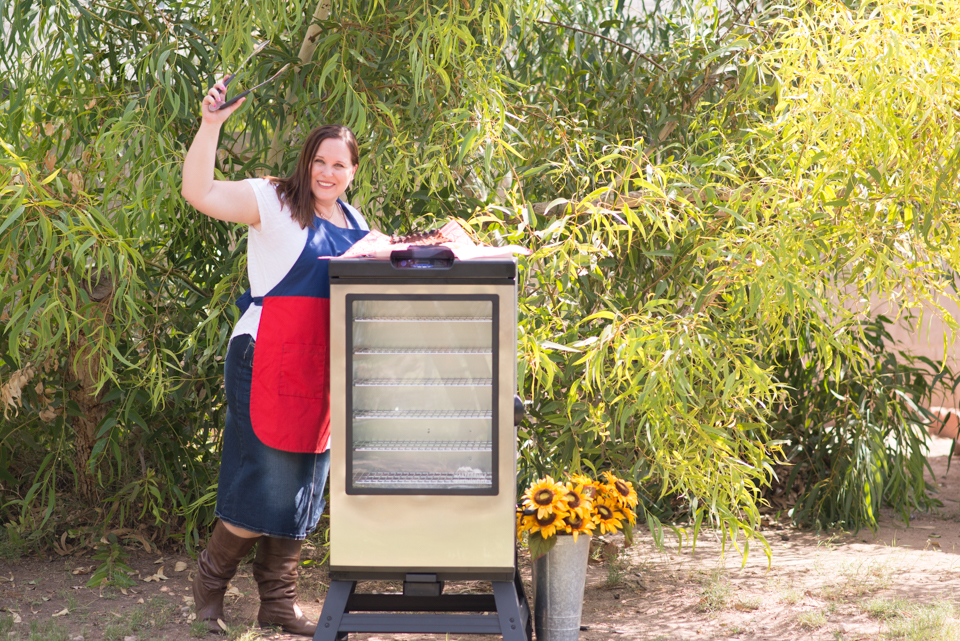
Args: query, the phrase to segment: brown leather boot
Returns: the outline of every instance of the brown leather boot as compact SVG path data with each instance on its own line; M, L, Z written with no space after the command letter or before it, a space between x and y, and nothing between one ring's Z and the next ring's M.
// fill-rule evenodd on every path
M206 548L198 557L198 572L193 583L193 592L197 619L205 622L209 631L220 634L224 632L217 621L224 618L223 599L229 581L236 573L239 563L252 548L260 537L245 538L234 535L222 523L218 521Z
M302 541L265 536L261 539L253 566L253 574L258 586L261 603L257 619L260 626L279 626L288 633L313 637L317 625L305 617L296 602L296 586Z

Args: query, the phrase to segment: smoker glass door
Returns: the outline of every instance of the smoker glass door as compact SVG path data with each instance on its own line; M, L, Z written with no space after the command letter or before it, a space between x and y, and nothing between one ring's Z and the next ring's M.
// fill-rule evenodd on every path
M347 372L351 382L347 387L347 494L497 494L497 375L498 299L488 295L373 295L347 294Z

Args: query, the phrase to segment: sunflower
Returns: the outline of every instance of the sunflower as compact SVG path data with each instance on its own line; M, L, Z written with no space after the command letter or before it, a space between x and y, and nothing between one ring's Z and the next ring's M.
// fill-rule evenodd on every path
M564 498L570 516L575 516L581 519L588 519L592 510L592 500L586 496L585 488L572 482L566 484L566 492Z
M598 493L597 484L593 479L582 474L576 474L571 476L570 482L576 485L583 487L583 493L585 497L592 500L596 498Z
M566 514L566 507L564 497L566 493L566 489L563 484L555 482L552 477L548 476L533 484L523 496L523 505L529 509L535 509L537 519L544 519L549 515L555 513Z
M518 508L516 512L517 528L517 535L518 539L521 539L523 533L532 531L533 524L535 521L535 517L533 513L528 514L525 510Z
M573 535L574 541L576 541L579 534L591 535L596 526L592 518L588 517L582 517L577 514L571 514L563 520L565 532Z
M615 501L608 499L601 499L594 505L594 520L596 525L599 526L601 534L608 533L615 533L623 527L622 519L623 515Z
M634 508L638 503L638 497L636 492L631 483L618 478L608 471L603 474L607 480L605 487L609 495L615 497L620 506L626 508Z
M539 533L542 538L546 539L557 534L558 529L563 529L563 515L555 512L551 512L542 518L537 516L532 518L532 522L530 530L531 533Z

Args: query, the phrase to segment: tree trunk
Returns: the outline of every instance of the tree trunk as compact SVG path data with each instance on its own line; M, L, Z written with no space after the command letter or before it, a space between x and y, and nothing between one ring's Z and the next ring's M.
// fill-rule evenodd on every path
M300 67L311 60L317 47L317 42L321 32L321 27L315 23L329 19L331 8L331 0L318 0L311 22L307 30L298 55ZM272 139L267 161L270 166L275 165L281 151L283 141L281 137L282 127L276 130ZM289 107L296 99L296 93L293 85L290 85L287 90L284 106L284 117L281 122L285 122L289 112Z
M96 440L98 427L106 415L109 404L101 402L107 390L95 391L101 374L100 357L92 347L87 335L81 330L69 349L68 370L68 383L77 383L69 393L70 398L78 407L79 415L69 417L69 422L75 433L75 455L74 462L77 473L77 485L80 498L91 504L99 498L95 475L88 467ZM113 289L112 278L101 274L94 283L83 283L92 301L96 303L90 311L89 323L102 325L111 322L110 299Z

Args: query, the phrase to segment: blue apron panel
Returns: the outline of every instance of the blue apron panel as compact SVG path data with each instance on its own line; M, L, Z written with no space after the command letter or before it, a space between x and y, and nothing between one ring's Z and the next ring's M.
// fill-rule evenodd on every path
M319 217L315 217L314 225L309 228L307 243L297 261L284 277L266 296L284 295L329 298L328 260L320 260L319 256L340 256L367 234L368 230L362 229L359 219L353 215L351 208L338 201L344 214L349 220L352 229L341 228ZM262 306L264 297L253 297L249 287L235 302L243 315L251 303Z

